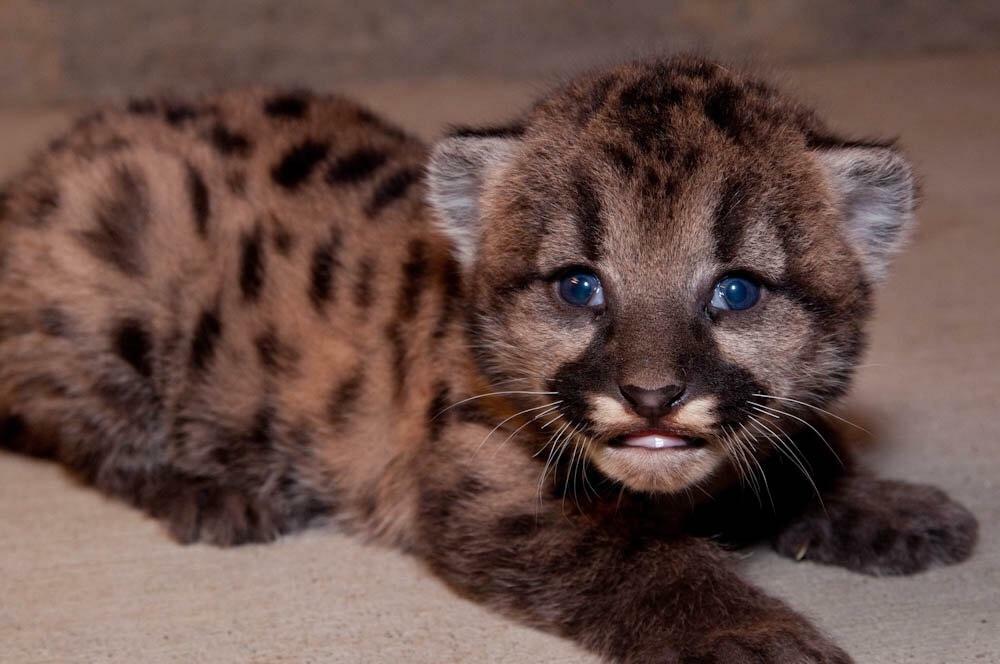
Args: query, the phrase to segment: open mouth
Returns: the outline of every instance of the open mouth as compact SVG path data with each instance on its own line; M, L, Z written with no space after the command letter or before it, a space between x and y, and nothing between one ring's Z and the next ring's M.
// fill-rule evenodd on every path
M619 447L623 447L652 450L685 449L699 447L705 442L700 439L687 436L683 436L663 430L655 429L647 429L629 433L614 439L612 444Z

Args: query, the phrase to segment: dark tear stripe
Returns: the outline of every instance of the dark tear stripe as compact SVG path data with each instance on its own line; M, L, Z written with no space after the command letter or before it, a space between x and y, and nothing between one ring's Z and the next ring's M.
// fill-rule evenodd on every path
M420 180L422 174L420 170L412 168L405 168L388 176L378 184L369 203L365 206L364 213L370 219L375 217L388 206L406 195L411 186Z
M271 170L271 177L276 183L286 189L294 189L302 185L311 175L317 165L326 157L329 150L329 143L306 140L290 149Z
M264 109L265 115L274 118L286 118L291 119L304 117L309 107L309 101L308 96L304 93L284 93L272 97L265 102Z
M331 393L327 413L328 422L339 430L343 428L353 415L352 411L357 403L361 396L365 377L365 367L359 363L344 380L335 386Z
M326 174L326 182L331 185L357 184L373 176L376 170L380 168L388 159L386 153L370 149L360 149L338 159L331 165Z
M445 410L449 405L450 388L447 382L440 380L435 383L433 397L429 402L425 415L428 443L437 443L451 415Z
M717 202L713 217L713 232L716 242L715 253L719 261L723 263L731 263L736 257L742 242L744 231L745 218L737 208L742 202L742 194L747 188L746 183L741 180L726 179L721 194Z
M593 422L589 419L590 406L585 395L595 390L610 389L616 383L613 376L613 365L606 356L606 348L614 333L613 325L609 322L597 330L587 348L575 359L562 364L553 375L549 382L551 390L558 392L564 403L561 407L567 418L580 423L585 434L593 433Z
M407 258L402 268L402 282L397 302L396 317L401 322L409 322L418 312L420 296L426 287L429 268L426 243L422 239L416 238L408 243Z
M335 230L330 240L320 245L314 250L311 263L309 298L316 310L322 312L325 304L332 299L335 275L336 271L340 264L339 254L341 246L341 237L340 232Z
M572 194L576 213L575 219L581 238L584 255L588 261L595 262L599 260L603 231L601 223L601 204L591 185L581 176L574 181Z
M365 311L370 307L373 301L373 292L375 269L376 265L374 256L364 256L359 263L353 294L354 305L363 311Z
M140 244L140 236L149 221L149 211L147 205L147 187L145 181L132 170L123 166L116 169L113 194L98 201L95 215L97 227L81 232L79 236L85 249L96 258L111 265L127 276L138 277L145 273L145 263Z
M753 374L741 366L725 361L722 357L710 331L710 323L701 317L690 319L686 337L678 342L674 351L678 368L682 375L698 377L707 391L720 399L714 410L721 422L737 423L746 421L746 401L754 398L753 393L765 393L766 389Z
M244 234L242 241L242 247L240 265L239 283L244 302L249 303L255 302L260 298L266 274L266 262L263 247L263 229L258 222L250 233Z
M221 337L223 329L217 305L214 309L207 309L202 312L192 338L190 356L191 366L198 372L204 371L208 366L214 357L217 345Z
M244 158L249 156L252 150L252 144L248 137L244 134L230 130L221 123L217 123L211 130L210 138L211 142L218 152L224 156L232 156Z
M116 354L135 369L140 376L148 379L152 374L152 337L141 321L135 318L126 318L119 323L113 334L113 347Z
M186 185L191 205L194 222L197 233L202 238L207 237L210 212L210 202L209 191L201 174L192 164L186 163Z

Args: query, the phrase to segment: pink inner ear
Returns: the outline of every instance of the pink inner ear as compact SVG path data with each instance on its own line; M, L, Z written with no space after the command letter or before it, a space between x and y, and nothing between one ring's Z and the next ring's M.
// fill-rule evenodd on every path
M903 155L893 148L866 148L851 147L813 151L837 200L843 219L845 235L857 253L868 277L876 281L884 279L892 256L905 244L915 223L914 211L916 204L915 180L911 167Z

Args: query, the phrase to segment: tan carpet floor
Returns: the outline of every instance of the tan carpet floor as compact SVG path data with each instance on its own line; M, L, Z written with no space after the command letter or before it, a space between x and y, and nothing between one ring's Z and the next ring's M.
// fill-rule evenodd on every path
M875 432L864 444L867 463L885 475L937 484L968 505L981 520L981 545L971 562L903 579L875 579L806 563L794 564L763 549L751 551L743 563L749 576L809 614L863 663L1000 663L1000 262L1000 56L943 57L803 67L788 72L788 80L818 104L838 127L859 133L900 134L924 177L923 226L881 295L872 346L856 388L841 410ZM0 455L0 662L576 662L592 660L561 640L515 625L453 595L412 559L329 532L312 532L268 545L227 550L174 545L155 522L74 482L53 465L4 453ZM437 80L353 88L353 92L404 125L430 138L442 123L502 118L528 99L538 87L525 83L477 80ZM66 108L0 112L0 178L22 163L29 150L66 122Z

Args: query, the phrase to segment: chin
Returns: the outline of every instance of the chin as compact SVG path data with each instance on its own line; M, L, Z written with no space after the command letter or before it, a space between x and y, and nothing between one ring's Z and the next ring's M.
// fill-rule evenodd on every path
M607 476L620 482L632 490L649 493L679 493L709 478L719 467L726 456L717 448L709 443L694 444L689 442L682 445L666 445L643 447L618 444L604 444L593 449L590 456L595 466Z

